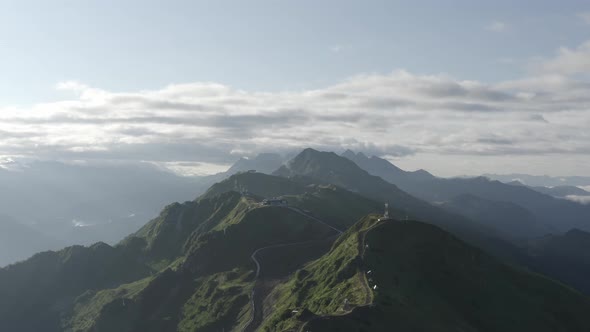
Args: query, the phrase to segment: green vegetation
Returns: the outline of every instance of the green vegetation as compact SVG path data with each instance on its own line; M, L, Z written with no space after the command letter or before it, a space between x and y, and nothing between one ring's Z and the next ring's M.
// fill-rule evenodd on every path
M239 223L230 224L222 230L209 232L198 237L190 244L191 249L188 253L186 264L198 274L219 272L229 270L235 267L251 264L250 255L258 248L272 245L324 239L335 233L331 229L291 210L280 207L263 207L253 209L244 215Z
M55 252L46 252L38 254L26 261L12 265L0 270L0 331L60 331L60 313L68 310L68 306L71 300L87 290L111 288L126 283L141 279L151 274L151 270L118 248L114 248L103 243L98 243L90 247L74 246Z
M338 187L333 185L317 185L309 188L309 191L301 195L297 195L285 196L289 203L302 209L310 211L315 215L320 216L321 219L340 229L345 230L366 215L373 213L382 213L384 207L384 203L375 201L364 197L360 195ZM390 214L402 217L402 211L392 210L391 209Z
M390 331L393 325L399 330L444 331L589 331L590 319L587 315L590 302L587 298L576 292L540 276L504 265L481 251L462 242L451 235L433 226L417 222L385 222L367 233L366 242L370 247L364 261L367 270L371 270L371 285L377 285L374 305L354 311L349 315L312 320L306 328L311 331L325 331L329 330L348 331L370 330L375 331Z
M148 285L153 278L149 277L129 284L122 285L116 288L97 291L90 290L85 292L75 300L71 316L63 324L65 330L78 331L85 331L90 330L97 319L100 315L105 306L118 300L125 301L131 304L137 297L140 292Z
M349 161L342 163L338 156L307 151L279 172L289 178L253 173L240 173L214 185L204 196L194 201L169 205L154 219L115 247L100 243L87 247L75 246L56 252L39 253L28 260L0 270L0 331L88 332L235 331L256 327L262 331L296 331L302 328L313 331L590 331L590 300L576 292L541 276L507 266L438 227L418 222L377 221L384 202L391 202L393 217L405 217L407 211L426 220L430 217L462 238L493 247L493 241L462 219L403 193L396 187L368 174ZM259 205L259 199L272 196L282 196L299 209ZM555 250L549 241L535 247L538 254ZM569 237L581 243L589 243L587 235L574 232ZM309 215L346 231L341 235ZM256 250L257 261L262 265L258 276L251 257ZM251 303L253 290L256 306L254 311Z
M271 296L272 300L273 313L262 326L262 331L284 331L300 327L308 317L302 314L309 312L313 315L342 315L348 313L351 308L367 305L367 298L372 298L365 284L361 255L363 233L376 222L376 217L371 216L365 218L353 226L336 241L332 249L325 255L301 269L287 282L277 287ZM300 314L293 314L293 310L297 310Z
M134 234L123 240L120 246L133 253L144 256L148 261L152 261L160 266L165 265L177 257L185 253L187 239L206 232L222 223L230 223L241 216L249 207L250 203L239 194L235 192L226 192L216 197L200 199L192 202L176 203L167 206L158 217L148 223Z
M202 197L207 198L215 197L220 194L232 191L237 192L246 191L253 195L260 197L273 197L288 194L301 194L305 192L306 188L300 184L285 178L258 173L248 173L246 172L233 175L227 179L213 185Z
M178 326L178 331L186 332L199 331L217 331L225 329L229 331L243 327L250 317L251 309L249 305L250 301L250 292L253 285L251 278L250 271L242 269L237 269L227 272L219 273L206 277L198 279L196 289L189 300L184 305L182 309L182 318Z

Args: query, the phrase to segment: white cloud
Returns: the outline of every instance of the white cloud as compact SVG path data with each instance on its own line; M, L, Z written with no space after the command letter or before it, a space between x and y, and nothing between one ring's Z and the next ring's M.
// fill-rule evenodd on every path
M507 171L515 163L528 170L533 160L539 172L556 173L589 172L580 166L590 164L590 83L560 74L544 73L538 76L494 84L458 79L443 75L417 75L401 70L386 74L360 75L325 88L296 92L250 92L211 82L171 85L156 90L119 93L92 88L80 83L62 83L59 88L80 91L78 95L63 101L39 104L26 108L0 109L0 155L67 160L97 159L150 161L174 168L179 172L195 174L220 169L240 155L269 151L289 151L309 146L327 150L354 149L399 159L415 160L418 167L460 174L476 169L483 173L503 170L484 167L504 167Z
M577 14L578 17L583 20L584 23L589 24L590 24L590 12L582 12Z
M494 21L485 27L486 30L496 32L503 32L507 30L509 26L505 22L499 21Z
M586 205L590 205L590 196L583 196L573 195L569 195L565 197L568 200L576 202L582 204Z
M190 162L165 162L163 163L156 163L157 166L162 167L182 176L198 176L218 173L226 171L232 165L228 164L216 164L212 163Z
M537 72L545 73L566 75L581 74L590 74L590 41L588 41L573 49L566 47L561 47L553 58L540 58L533 62L532 69Z
M338 53L342 51L343 50L343 46L341 45L334 45L330 47L330 51L334 53Z

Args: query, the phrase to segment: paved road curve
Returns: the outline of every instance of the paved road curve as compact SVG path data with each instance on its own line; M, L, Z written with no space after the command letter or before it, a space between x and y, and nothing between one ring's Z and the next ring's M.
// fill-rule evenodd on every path
M319 240L313 240L311 241L307 241L274 245L263 247L257 249L252 253L251 258L256 265L256 272L255 277L254 286L251 293L251 297L250 301L252 309L252 313L250 318L243 331L246 332L253 332L258 326L258 324L254 324L257 310L260 310L256 305L255 297L256 293L256 285L260 276L261 269L261 265L259 261L256 256L262 251L270 249L307 244L316 242ZM337 232L338 236L344 232L340 230L319 219L304 212L300 209L294 207L286 206L286 208L304 216L314 221L322 224Z

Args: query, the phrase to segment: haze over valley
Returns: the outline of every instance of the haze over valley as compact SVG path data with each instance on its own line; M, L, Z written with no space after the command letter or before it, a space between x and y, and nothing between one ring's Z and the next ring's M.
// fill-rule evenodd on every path
M13 332L425 331L454 332L590 331L590 8L585 1L380 1L119 1L0 1L0 331Z

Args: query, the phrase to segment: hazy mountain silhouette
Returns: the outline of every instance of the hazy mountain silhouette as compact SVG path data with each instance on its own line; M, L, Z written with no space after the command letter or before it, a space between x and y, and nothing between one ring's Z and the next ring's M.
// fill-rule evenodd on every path
M519 249L502 239L500 232L481 224L476 223L465 217L445 210L408 194L395 185L384 180L378 176L372 175L347 158L338 155L332 152L322 152L311 149L306 149L274 173L278 175L296 180L302 183L320 183L333 184L360 194L374 200L388 203L391 207L404 212L411 218L432 223L456 235L466 241L481 247L504 259L517 261L521 259Z
M205 190L196 179L181 177L147 164L132 164L75 165L52 162L34 162L13 171L0 170L0 182L2 186L0 193L0 211L9 218L18 220L36 232L57 240L65 245L78 244L88 244L100 241L115 243L144 224L146 220L155 216L162 207L172 202L192 199ZM18 232L2 234L17 242L27 243L31 237L22 237ZM21 251L20 246L14 246L10 251L16 257L26 258L31 251ZM36 249L53 249L56 247L47 246Z
M65 245L61 242L16 221L9 217L0 215L0 267L4 266L11 263L28 258L38 252L51 249L59 249Z
M189 202L171 204L155 219L114 247L101 243L88 247L73 246L57 252L44 252L0 271L0 330L26 332L89 331L196 331L247 330L258 327L264 332L304 328L321 331L370 329L376 331L414 328L453 332L459 325L464 331L493 330L578 331L590 328L588 298L547 278L508 266L437 227L419 222L392 220L379 222L375 216L359 217L382 204L332 185L303 187L292 180L256 173L239 173L212 187L205 196ZM277 206L261 206L254 194L283 193L298 210ZM253 302L272 303L252 328ZM317 219L325 217L348 230L341 235ZM253 194L245 196L230 189L236 182ZM261 248L270 248L258 254L260 272L250 257ZM304 169L322 173L312 160L314 153ZM338 174L338 167L332 170L342 184L350 181ZM357 166L344 163L343 169L354 173ZM308 211L314 218L296 211ZM392 210L394 217L402 211Z
M578 187L572 186L562 186L548 187L544 187L534 186L536 187L529 187L539 192L552 196L560 198L565 198L572 195L577 196L590 196L590 192L589 192Z
M483 174L485 177L507 183L508 182L519 181L528 186L540 186L544 187L565 186L590 186L590 177L578 176L566 176L560 177L546 176L540 176L518 173L512 174Z
M468 178L448 178L428 177L424 176L417 178L410 172L400 172L398 168L387 161L377 157L367 158L362 155L349 153L345 154L361 167L371 170L371 174L378 176L398 186L402 189L415 196L431 202L443 203L451 201L457 196L468 194L490 201L507 202L518 205L532 212L540 225L537 229L548 227L564 232L572 228L590 229L590 206L585 206L581 204L553 197L524 186L516 186L488 179L484 177ZM539 235L533 231L532 236Z
M468 194L464 194L455 197L441 205L441 207L465 216L484 225L500 230L508 238L512 238L515 240L541 236L556 231L537 222L536 216L528 210L514 203L502 201L492 201Z
M536 257L536 268L567 284L572 286L587 294L590 294L590 233L582 231L577 229L573 229L562 235L550 235L531 241L529 245L529 250L532 256Z

